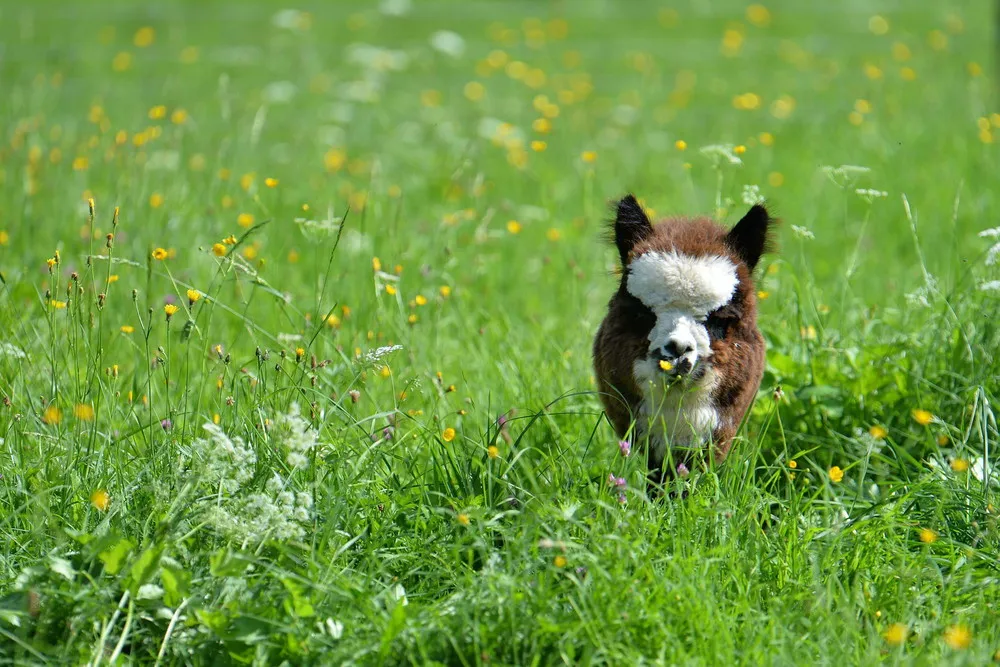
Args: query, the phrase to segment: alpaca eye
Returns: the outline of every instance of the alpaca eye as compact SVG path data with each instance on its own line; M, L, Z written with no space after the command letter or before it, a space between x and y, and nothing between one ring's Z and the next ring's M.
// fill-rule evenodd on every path
M725 338L730 328L736 325L740 318L740 314L736 308L728 304L709 314L705 321L705 326L711 340L715 340Z

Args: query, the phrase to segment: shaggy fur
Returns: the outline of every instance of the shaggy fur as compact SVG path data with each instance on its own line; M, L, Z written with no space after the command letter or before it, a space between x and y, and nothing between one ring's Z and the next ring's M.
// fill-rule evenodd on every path
M595 370L606 414L620 437L626 437L631 428L636 443L648 440L647 454L652 480L659 483L665 460L670 458L669 473L680 463L690 464L693 453L711 442L711 452L717 462L725 460L739 425L755 397L764 370L765 343L757 327L757 306L752 274L761 256L769 247L769 231L775 222L763 206L755 205L731 231L708 219L669 218L653 226L632 194L618 202L613 230L623 269L619 288L608 303L608 312L597 333L593 349Z

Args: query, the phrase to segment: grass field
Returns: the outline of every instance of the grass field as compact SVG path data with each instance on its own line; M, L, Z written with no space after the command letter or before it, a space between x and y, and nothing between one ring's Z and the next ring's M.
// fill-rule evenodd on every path
M992 3L632 2L309 1L290 11L270 2L142 2L0 5L0 538L0 662L7 664L733 664L984 664L1000 659L1000 481L996 414L1000 383L1000 104L997 100ZM705 214L732 224L760 196L782 217L778 251L762 262L758 283L769 362L760 395L728 462L676 482L690 493L681 501L646 497L642 455L623 456L594 394L589 345L615 285L615 252L604 242L609 200L633 190L656 215ZM609 474L626 478L624 497L607 483Z

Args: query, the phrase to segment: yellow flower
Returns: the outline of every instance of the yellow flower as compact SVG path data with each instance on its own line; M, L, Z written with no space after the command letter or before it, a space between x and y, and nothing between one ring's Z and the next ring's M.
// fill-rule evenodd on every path
M215 255L219 257L225 256L227 252L226 246L221 243L216 243L212 245L212 250Z
M0 230L0 246L4 246L8 245L9 241L9 233L4 230Z
M117 274L110 274L107 279L107 283L110 284L117 282L119 279L119 275Z
M164 311L167 319L169 320L172 316L178 312L179 307L173 304L168 304L164 306Z
M534 131L540 134L545 134L551 131L551 121L546 118L538 118L532 123L532 127Z
M58 424L61 422L62 414L61 410L55 405L49 405L43 413L42 418L43 423L50 425Z
M248 213L240 213L237 218L237 223L242 227L246 228L251 226L254 222L255 218L252 214Z
M418 316L415 314L410 314L408 317L408 323L411 324L415 324L418 320Z
M768 291L764 290L759 290L757 293L757 298L760 300L765 300L769 298L770 294Z
M305 352L304 348L300 347L299 347L295 349L296 359L300 359L304 356Z
M184 124L186 122L188 115L185 109L177 109L172 112L171 117L171 122L178 125Z
M898 622L889 626L883 634L883 636L887 643L893 646L897 646L904 643L909 633L907 626Z
M796 469L798 464L796 460L795 459L791 459L788 463L789 468L794 469Z
M870 435L877 440L881 440L886 438L888 434L887 429L883 426L877 424L872 426L869 430Z
M497 446L492 445L487 448L487 454L490 459L498 458L499 454L499 450Z
M149 203L152 208L156 208L160 207L163 203L164 199L162 195L158 193L154 193L150 196Z
M660 369L666 372L672 370L673 366L669 361L665 360L660 360L659 365Z
M92 405L88 404L78 404L74 406L74 417L82 421L92 421L94 418L94 410Z
M152 258L158 260L162 260L166 259L168 255L167 250L161 247L157 247L159 248L154 249L152 253Z
M452 442L456 435L455 429L451 427L444 428L442 435L442 439L446 442Z
M844 475L844 471L838 466L834 466L829 469L828 473L831 481L834 483L840 483L843 479Z
M227 245L234 245L238 242L237 241L236 237L234 235L230 235L225 238L224 238L222 242Z
M153 28L147 26L139 29L134 36L134 43L136 47L143 48L150 46L155 39L155 32Z
M66 301L62 301L53 299L50 302L50 306L55 309L65 309L67 305Z
M875 15L869 18L868 24L869 30L874 34L880 36L886 34L889 30L889 24L887 20L880 15Z
M381 271L382 267L381 260L377 257L372 257L372 267L374 271Z
M509 220L506 226L507 230L510 234L518 234L522 229L522 224L515 220Z
M771 15L769 11L765 6L758 4L753 4L748 7L745 14L748 21L757 27L767 27L770 23L771 19Z
M561 239L561 230L554 228L549 228L546 233L546 238L550 241L555 242Z
M416 305L421 306L426 305L428 301L427 300L423 295L417 294L414 300L416 304Z
M464 526L468 526L470 524L470 520L467 514L459 513L456 518L459 523Z
M926 544L930 544L936 541L939 535L933 530L928 528L922 528L919 532L919 537L920 541Z
M951 464L950 464L953 471L961 473L968 471L969 467L969 463L967 459L957 458L952 460Z
M972 635L969 629L964 625L960 624L947 627L943 635L944 640L947 645L954 650L965 650L971 645L972 639Z
M924 409L914 409L912 412L913 419L919 424L923 426L928 426L935 418L931 412Z
M389 378L391 375L391 371L390 367L387 365L382 367L380 373L383 378Z
M537 140L533 140L530 145L531 149L536 152L541 152L547 149L547 144L545 141Z
M134 327L130 325L123 325L120 327L120 331L125 334L130 334L134 332Z
M89 165L89 161L87 157L83 156L79 156L74 159L72 165L73 171L79 171L86 170Z
M275 178L269 177L265 179L265 185L270 188L274 188L279 184L279 180Z
M332 328L338 328L341 324L341 319L334 314L330 314L326 319L326 324Z
M448 298L451 294L451 287L447 285L444 285L440 287L439 291L443 298Z
M581 159L586 163L592 163L596 161L597 157L597 153L595 151L591 151L587 150L589 151L584 151L581 155Z
M949 441L948 435L944 434L939 434L936 439L937 444L943 447L947 445Z
M745 145L738 145L733 148L733 152L738 155L744 154L747 150Z
M391 295L395 295L397 294L397 290L394 285L390 284L386 284L388 285L385 285L385 290L387 294Z
M200 292L192 289L187 289L186 294L190 304L197 302L202 296Z
M93 492L90 497L90 500L93 506L100 511L107 511L110 504L110 497L108 492L103 489L98 489Z
M758 135L758 139L762 146L769 146L773 145L774 141L773 135L769 132L763 132Z
M132 59L132 55L128 52L122 51L115 55L112 61L112 67L114 71L121 72L128 70L131 65Z
M686 150L687 146L687 142L681 139L678 139L674 144L676 149L680 151L682 151Z
M558 568L562 568L567 565L567 561L566 557L560 554L556 556L553 561L554 566Z
M166 107L163 105L158 105L151 108L148 113L148 117L153 120L156 120L164 118L166 114Z

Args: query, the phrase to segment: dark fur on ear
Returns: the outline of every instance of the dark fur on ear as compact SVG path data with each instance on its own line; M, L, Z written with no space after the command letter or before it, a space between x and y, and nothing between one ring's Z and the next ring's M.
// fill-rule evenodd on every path
M772 248L771 230L778 221L771 216L763 204L756 204L747 213L728 233L725 240L727 246L738 255L752 274L763 253L771 252Z
M632 194L628 194L615 205L615 219L613 225L613 237L621 259L621 263L623 267L627 266L629 253L635 245L652 233L652 224L641 206Z

